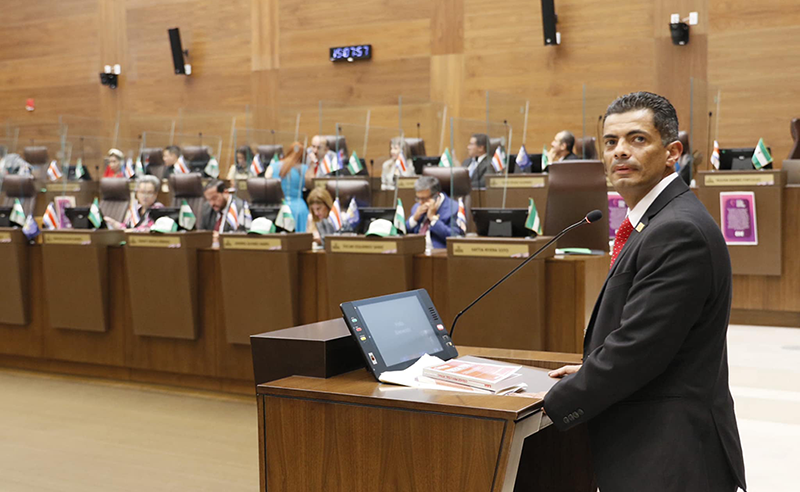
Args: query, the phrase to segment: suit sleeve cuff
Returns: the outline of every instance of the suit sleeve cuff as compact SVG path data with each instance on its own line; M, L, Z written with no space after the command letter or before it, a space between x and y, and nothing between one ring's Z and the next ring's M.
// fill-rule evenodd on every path
M409 218L408 221L409 228L413 229L416 228L416 227L418 223L414 218L413 216Z

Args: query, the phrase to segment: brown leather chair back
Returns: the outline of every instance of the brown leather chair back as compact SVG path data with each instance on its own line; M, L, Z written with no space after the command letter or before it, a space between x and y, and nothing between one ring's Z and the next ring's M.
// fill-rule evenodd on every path
M124 219L130 199L129 179L125 178L102 178L99 185L101 198L99 206L104 216L110 217L120 222Z
M203 193L202 173L189 173L187 174L173 174L168 179L170 189L173 195L171 207L180 207L183 200L186 200L199 222L203 204L205 201Z
M341 135L338 138L338 148L337 145L337 136L333 135L326 135L322 137L327 140L329 150L336 152L337 150L341 150L345 156L349 156L349 154L345 137Z
M193 163L207 164L210 159L210 148L207 146L186 146L182 148L182 154L187 165Z
M155 176L160 180L163 179L165 168L163 157L163 148L146 148L142 150L142 158L143 166L146 162L146 173Z
M596 146L596 137L586 137L576 138L573 152L579 159L592 160L598 159L597 147Z
M602 162L595 160L570 160L548 167L548 193L543 232L549 236L555 235L568 226L580 220L590 211L597 209L603 212L603 218L596 223L583 226L558 240L558 248L575 247L588 248L607 252L609 247L608 203L606 178Z
M794 145L787 158L788 159L800 159L800 119L795 118L791 121L790 125L790 129L792 137L794 141Z
M422 174L426 176L432 176L438 179L444 192L453 199L464 198L465 212L467 219L467 230L474 233L475 229L472 213L471 182L467 168L459 167L447 168L426 166L423 170ZM452 170L452 180L451 177L451 168Z
M49 164L48 159L48 151L47 147L43 146L28 146L23 149L23 157L25 161L32 165L44 165Z
M427 156L426 152L425 147L424 139L420 138L404 138L405 142L409 149L410 157Z
M490 138L489 141L489 149L487 149L487 153L490 158L493 156L497 148L498 147L502 144L504 139L502 138Z
M35 177L27 175L7 175L4 179L2 185L2 190L5 195L3 206L8 207L13 205L18 198L26 215L33 213L35 206L38 191L35 185Z
M284 154L283 145L278 144L274 145L257 145L257 152L260 156L261 162L265 168L270 162L275 154L277 154L280 159Z
M280 179L259 177L255 177L247 179L247 187L250 198L250 203L255 206L273 206L280 205L284 196Z
M339 201L342 211L346 209L352 198L356 198L356 202L359 207L369 207L371 203L370 184L366 177L351 177L337 180L331 179L326 182L326 189L330 194L332 198L336 198L338 180L338 191Z

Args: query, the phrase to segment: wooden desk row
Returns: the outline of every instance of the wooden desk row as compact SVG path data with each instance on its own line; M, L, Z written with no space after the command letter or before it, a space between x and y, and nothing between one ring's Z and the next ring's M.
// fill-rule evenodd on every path
M361 246L375 247L379 242L360 237L341 237L342 245L329 240L326 251L310 251L284 243L280 251L265 242L259 249L238 248L234 243L253 236L224 235L221 249L199 249L181 259L178 248L153 248L128 245L107 247L87 253L98 267L94 275L79 275L78 266L60 262L55 268L47 262L49 244L14 246L24 260L14 266L9 261L12 243L0 243L0 256L7 271L19 271L18 279L27 291L29 323L20 325L7 318L0 325L0 364L111 377L252 392L252 367L248 335L338 317L338 302L416 288L427 288L447 326L458 310L523 259L507 256L532 251L542 241L469 239L455 241L449 250L425 255L423 237L393 238L397 251L378 254L358 251ZM461 319L455 338L456 344L580 353L584 329L607 269L608 257L555 257L536 260L485 299L483 303ZM2 315L13 299L0 291ZM66 311L72 315L66 322L53 314ZM96 312L106 313L106 323L97 324ZM492 257L498 245L507 251ZM59 278L48 275L48 271L62 271ZM93 293L86 285L105 287ZM170 236L144 236L167 241ZM71 245L73 251L89 246ZM292 239L307 235L283 235Z

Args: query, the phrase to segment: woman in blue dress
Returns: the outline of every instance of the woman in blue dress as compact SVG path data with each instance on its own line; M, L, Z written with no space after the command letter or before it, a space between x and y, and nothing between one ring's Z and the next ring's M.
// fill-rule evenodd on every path
M292 212L296 227L296 232L306 232L309 209L303 197L303 190L305 183L305 176L308 166L303 163L304 151L303 145L296 141L284 158L277 163L280 167L273 170L273 163L269 166L265 174L266 177L279 177L284 196Z

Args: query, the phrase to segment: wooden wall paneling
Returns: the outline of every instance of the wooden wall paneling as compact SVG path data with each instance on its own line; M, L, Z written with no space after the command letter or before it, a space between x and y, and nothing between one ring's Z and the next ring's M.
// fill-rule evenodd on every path
M435 55L442 55L463 53L464 49L464 6L465 0L445 0L435 2L431 22L431 53Z
M280 69L280 31L279 0L251 0L251 70L254 72L262 70Z
M365 2L361 0L340 0L336 2L324 2L316 0L279 1L279 14L281 21L281 31L307 30L311 33L330 28L347 27L357 29L368 24L385 23L421 19L429 19L433 10L433 2L425 0L409 0L400 4L392 2Z
M465 72L465 56L461 54L448 54L444 55L434 55L430 57L430 100L439 101L447 105L448 111L445 146L449 146L449 121L450 117L458 117L461 113L461 103L463 96Z

